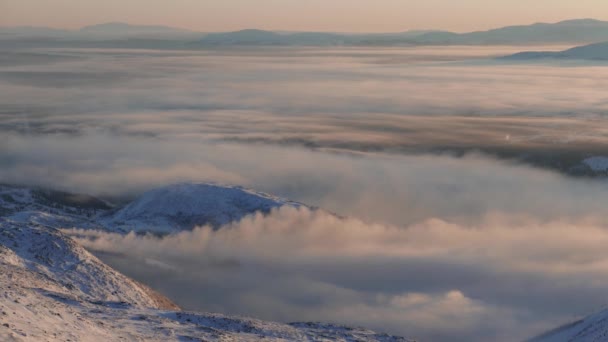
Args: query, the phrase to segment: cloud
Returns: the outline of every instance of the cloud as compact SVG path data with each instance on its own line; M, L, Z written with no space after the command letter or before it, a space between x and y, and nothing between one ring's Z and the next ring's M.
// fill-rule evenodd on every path
M280 210L267 217L253 217L216 232L203 228L162 239L77 231L81 241L124 272L168 293L182 304L213 311L244 314L282 320L334 320L438 340L457 336L464 340L511 340L525 337L594 309L605 299L606 263L604 253L608 183L592 180L574 179L515 163L512 159L564 171L589 155L606 153L606 69L587 65L507 65L470 59L495 53L491 48L470 52L468 48L376 50L329 50L299 49L177 52L64 50L60 59L23 66L12 62L1 65L0 96L0 182L34 184L110 197L131 196L150 188L179 181L211 181L243 185L321 207L352 218L341 219L319 213Z
M243 185L369 221L402 225L435 217L461 222L469 222L493 212L505 212L512 216L533 215L540 219L568 218L582 220L589 216L599 217L608 198L607 184L566 178L553 173L504 162L478 155L471 155L461 158L446 156L397 156L375 155L358 156L327 153L298 148L201 142L197 139L149 139L138 137L120 137L92 132L84 136L64 137L6 135L0 161L0 178L4 182L35 184L72 191L114 196L132 195L153 187L181 181L209 181Z
M595 222L541 221L532 218L517 220L496 216L488 217L471 227L434 219L403 227L367 223L353 218L340 218L321 211L310 211L304 208L281 208L266 216L257 214L217 230L207 226L165 237L124 235L82 230L65 230L88 249L120 257L106 259L115 267L155 286L188 309L213 310L251 315L276 320L320 320L363 325L425 340L511 340L529 337L559 322L566 322L576 310L585 310L602 296L608 277L608 256L605 252L608 234L605 228Z
M354 152L422 153L445 151L460 154L477 149L504 158L519 158L536 165L570 166L587 154L601 152L606 144L604 114L608 108L602 89L608 86L605 68L600 66L526 65L508 65L470 59L500 53L489 48L477 50L454 48L433 48L377 50L246 50L236 53L228 51L186 51L156 52L67 50L58 55L66 61L48 64L42 63L26 70L16 67L5 67L0 85L0 101L6 110L0 118L0 130L32 134L87 134L90 130L103 131L122 136L137 135L170 139L186 137L194 139L289 145Z
M607 183L571 179L552 173L476 155L462 157L413 155L407 156L367 155L363 156L328 153L292 147L281 147L207 142L189 138L167 140L158 138L118 137L108 134L92 132L86 135L73 137L4 135L0 163L0 179L4 182L34 184L66 190L114 197L135 194L150 188L181 181L208 181L242 185L321 207L340 214L358 217L367 221L402 225L436 217L464 223L468 223L493 212L503 212L514 217L531 216L547 220L561 218L585 220L589 215L598 219L608 198Z

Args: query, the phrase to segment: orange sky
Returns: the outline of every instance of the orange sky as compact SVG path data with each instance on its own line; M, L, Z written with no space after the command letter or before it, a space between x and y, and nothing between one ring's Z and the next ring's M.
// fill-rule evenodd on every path
M0 0L0 26L28 25L67 28L75 28L91 24L113 21L121 21L136 24L160 24L185 28L200 31L226 31L247 28L304 31L376 32L401 31L412 29L442 29L456 31L468 31L517 24L527 24L540 21L551 22L574 18L592 18L608 20L608 1L604 0Z

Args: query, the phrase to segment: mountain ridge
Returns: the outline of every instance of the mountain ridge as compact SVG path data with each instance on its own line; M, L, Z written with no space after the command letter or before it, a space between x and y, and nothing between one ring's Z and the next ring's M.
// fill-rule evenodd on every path
M499 59L506 60L520 61L533 60L551 59L556 60L578 60L601 61L608 61L608 41L580 46L561 51L554 52L552 51L526 51L502 57Z
M516 25L477 31L460 33L438 30L416 30L388 33L344 33L322 32L295 32L249 29L226 32L206 33L160 25L136 25L120 22L104 23L86 26L76 30L65 30L40 27L36 28L0 27L0 38L9 39L18 39L36 37L45 37L62 40L64 44L70 41L88 40L115 40L126 39L171 40L187 42L186 46L165 43L174 48L194 48L220 46L245 46L249 45L268 46L345 46L454 45L497 45L514 44L519 45L569 43L577 43L581 44L608 41L608 22L588 18L566 20L554 23L537 23L526 25Z
M608 39L608 22L587 18L566 20L555 23L536 23L528 25L515 25L485 30L461 33L446 31L418 31L408 31L400 33L356 34L336 34L320 32L295 32L287 34L280 34L273 31L254 30L244 30L209 34L199 42L204 45L311 45L315 42L320 45L363 45L367 44L410 45L465 45L556 43L595 42ZM322 39L303 41L299 34L319 35ZM243 35L252 31L256 31L258 36L264 35L264 39L259 40Z

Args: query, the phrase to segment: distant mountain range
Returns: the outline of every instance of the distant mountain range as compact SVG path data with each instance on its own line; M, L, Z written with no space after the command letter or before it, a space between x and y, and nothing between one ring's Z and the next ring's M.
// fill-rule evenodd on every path
M562 43L593 43L597 42L608 41L608 22L591 19L577 19L575 20L569 20L556 23L538 23L530 25L511 26L485 31L481 31L459 34L452 34L446 33L442 34L430 33L417 37L421 41L448 44L515 44Z
M608 22L591 19L578 19L552 23L538 23L530 25L511 26L484 31L461 33L434 30L422 31L410 31L393 33L359 34L319 32L282 32L251 29L232 32L216 33L203 33L163 26L145 26L120 23L108 23L90 26L77 30L62 30L40 27L0 27L0 41L26 39L51 39L65 42L136 39L181 41L184 48L192 48L221 46L369 46L432 45L459 45L526 44L556 44L567 43L584 44L608 41Z
M349 46L358 45L394 45L417 44L416 39L421 36L431 34L444 34L440 31L410 31L398 33L374 34L346 34L318 32L301 32L283 33L252 29L223 33L211 33L202 38L197 44L204 46L242 45L281 46L338 46L345 45Z
M78 30L66 30L43 27L0 27L0 40L5 39L21 39L46 38L68 40L96 40L119 39L135 38L193 40L200 38L204 34L197 32L164 26L138 25L132 25L124 23L115 22L86 26Z
M531 60L549 59L566 60L585 60L608 61L608 42L601 43L598 43L577 47L570 49L556 52L546 51L532 51L522 52L500 58L506 60L522 61Z
M465 33L456 33L444 31L413 31L400 33L378 34L344 34L322 33L281 33L257 30L245 30L234 32L209 34L200 41L200 45L479 45L502 44L530 44L553 43L586 43L608 41L608 22L591 19L581 19L579 20L570 20L552 24L546 23L539 23L531 25L512 26L484 31Z

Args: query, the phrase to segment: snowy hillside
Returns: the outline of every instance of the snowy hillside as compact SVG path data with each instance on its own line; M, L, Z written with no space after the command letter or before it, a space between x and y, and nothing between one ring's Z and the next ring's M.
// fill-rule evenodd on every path
M591 342L608 341L608 309L594 314L593 314L583 319L563 326L550 331L528 341L530 342L561 342L565 341L586 342Z
M148 288L135 282L104 264L71 239L65 236L57 230L32 222L25 222L15 221L10 218L0 218L0 249L2 249L2 260L14 266L19 266L30 271L57 286L82 299L91 300L100 300L108 302L123 302L146 307L161 307L163 303L158 303Z
M273 209L286 205L296 207L303 206L303 204L240 187L201 183L183 183L154 189L143 194L123 207L114 207L110 204L91 196L41 189L32 189L23 187L0 185L0 215L9 216L18 221L32 221L53 227L95 229L100 229L124 233L132 231L141 232L169 233L182 230L189 230L196 226L209 225L216 227L241 219L245 216L258 212L267 213Z
M607 172L608 170L608 157L600 156L593 156L595 157L590 157L583 160L583 164L587 166L592 170L596 172Z
M7 185L0 184L0 216L10 215L18 212L31 211L38 211L50 214L57 214L79 218L92 217L111 209L111 205L103 201L91 196L37 188L31 188Z
M1 204L5 214L0 215L0 341L251 341L255 340L276 341L405 341L405 339L363 329L315 323L283 324L223 315L181 312L171 301L147 287L128 278L103 263L57 229L64 223L90 222L86 213L93 215L98 208L80 212L66 202L60 211L58 203L38 198L31 190L13 187L2 187L3 200ZM242 205L242 214L252 209L255 203L259 209L289 203L270 197L234 188L233 196L228 196L213 208L222 212L221 204L235 206ZM149 194L141 199L147 199L132 207L151 213L144 203L161 205ZM184 206L184 212L196 215L198 206ZM174 207L164 207L163 214L169 215L179 211ZM169 195L181 187L172 187L159 192ZM210 205L203 200L198 205ZM219 200L225 192L220 190ZM45 208L55 212L44 212ZM245 193L254 197L248 199Z
M126 206L100 221L108 230L124 232L132 231L141 232L148 231L168 233L174 231L187 229L208 224L217 227L240 219L247 215L257 212L268 213L271 209L287 205L297 207L303 205L298 203L240 187L225 186L203 183L184 183L155 189L145 193Z

